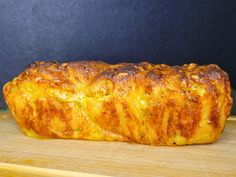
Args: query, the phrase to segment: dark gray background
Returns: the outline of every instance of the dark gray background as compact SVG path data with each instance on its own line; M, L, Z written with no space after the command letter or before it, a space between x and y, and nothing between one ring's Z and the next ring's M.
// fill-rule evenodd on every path
M173 65L179 65L185 63L195 62L201 64L215 63L219 65L229 73L232 85L236 89L236 80L234 72L236 56L236 1L224 0L196 0L192 1L188 0L158 0L154 1L150 0L82 0L0 0L0 87L22 71L27 65L36 60L56 60L100 59L111 63L120 62L138 62L145 59L154 63L165 63ZM0 108L6 108L1 95L0 96Z

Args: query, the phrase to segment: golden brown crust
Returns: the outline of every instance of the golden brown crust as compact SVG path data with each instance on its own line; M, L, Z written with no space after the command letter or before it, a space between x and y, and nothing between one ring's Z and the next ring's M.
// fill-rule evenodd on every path
M200 66L196 64L186 64L182 66L155 65L147 62L137 63L139 64L126 63L111 65L103 62L95 61L79 61L75 62L62 63L54 62L37 62L32 64L16 78L4 86L4 97L9 107L23 131L30 136L39 137L68 138L98 140L114 140L156 145L176 145L207 143L212 142L219 138L231 109L232 103L230 84L227 73L214 64L204 66Z

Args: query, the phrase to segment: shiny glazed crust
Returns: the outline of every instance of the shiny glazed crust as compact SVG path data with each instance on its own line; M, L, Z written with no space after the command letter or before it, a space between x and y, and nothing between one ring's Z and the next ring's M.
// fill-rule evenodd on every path
M211 143L217 140L224 128L226 119L229 115L232 103L230 84L227 73L214 64L204 66L200 66L196 64L186 64L182 66L155 65L145 62L135 64L129 63L115 64L113 65L98 61L78 61L74 62L63 63L53 62L36 62L32 64L23 72L17 77L5 85L3 90L5 99L8 106L22 130L27 136L35 137L98 140L134 142L143 144L160 145L177 145Z

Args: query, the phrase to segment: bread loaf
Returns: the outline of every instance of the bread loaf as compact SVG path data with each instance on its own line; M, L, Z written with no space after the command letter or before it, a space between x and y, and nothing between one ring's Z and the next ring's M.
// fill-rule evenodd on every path
M27 135L33 137L95 140L116 141L120 141L154 145L180 145L210 143L216 141L220 136L224 128L226 120L230 113L232 103L230 83L227 73L214 64L202 66L195 64L187 64L180 66L169 66L164 64L156 65L146 62L135 64L129 63L113 64L109 64L99 61L77 61L68 63L48 62L36 62L32 64L23 72L17 77L5 85L3 91L6 102L22 131Z

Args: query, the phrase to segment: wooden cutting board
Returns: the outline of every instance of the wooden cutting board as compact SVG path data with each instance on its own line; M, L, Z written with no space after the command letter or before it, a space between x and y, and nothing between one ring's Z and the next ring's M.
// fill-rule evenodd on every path
M105 176L159 176L194 177L205 176L209 177L214 176L220 177L224 176L231 177L236 176L236 118L229 118L227 122L226 128L220 140L213 144L184 146L180 147L159 147L126 143L112 142L101 142L77 140L41 139L37 139L26 137L19 129L9 112L0 112L0 177L7 177L17 176L26 177L31 177L38 176L42 177L47 176L67 177L72 176L90 176L94 177Z

